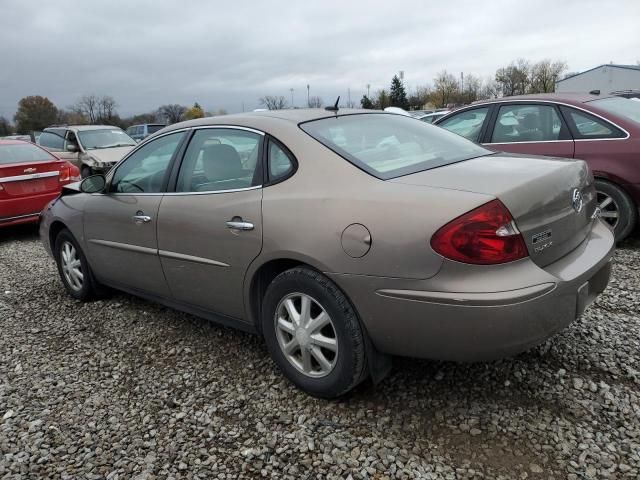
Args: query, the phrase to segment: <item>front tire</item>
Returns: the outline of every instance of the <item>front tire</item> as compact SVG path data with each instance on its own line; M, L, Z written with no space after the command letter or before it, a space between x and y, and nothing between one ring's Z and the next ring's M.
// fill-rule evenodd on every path
M613 229L616 242L622 241L632 232L635 227L637 219L637 212L632 200L626 192L614 184L607 181L598 179L595 183L597 194L597 202L601 212L601 218Z
M68 293L74 298L83 302L91 300L96 297L99 286L94 279L93 274L82 250L69 230L65 229L60 232L56 238L54 249L54 255L57 265L59 274L63 284Z
M366 378L366 362L364 333L354 310L349 301L336 285L323 275L309 268L297 267L284 272L277 276L268 287L263 301L262 316L262 329L271 356L285 376L300 389L313 396L324 398L336 398L348 392Z

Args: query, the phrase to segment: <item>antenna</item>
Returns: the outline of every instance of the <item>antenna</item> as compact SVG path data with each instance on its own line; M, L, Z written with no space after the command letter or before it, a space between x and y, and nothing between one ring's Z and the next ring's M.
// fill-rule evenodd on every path
M337 112L339 110L338 103L339 105L340 96L338 96L334 106L329 106L325 107L325 110L329 111L333 111Z

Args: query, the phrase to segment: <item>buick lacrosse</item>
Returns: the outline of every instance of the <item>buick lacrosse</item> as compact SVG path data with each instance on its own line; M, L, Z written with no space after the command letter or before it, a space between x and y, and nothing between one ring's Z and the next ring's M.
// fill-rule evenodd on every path
M593 177L584 161L495 153L445 130L408 117L380 112L331 108L258 112L188 121L165 128L140 144L104 176L95 175L69 187L42 212L41 239L57 263L62 282L71 296L86 302L108 286L188 312L262 335L277 366L296 386L313 395L328 398L344 394L370 375L377 382L388 372L392 355L461 361L480 361L519 353L545 340L575 320L608 283L615 240L609 227L599 219Z

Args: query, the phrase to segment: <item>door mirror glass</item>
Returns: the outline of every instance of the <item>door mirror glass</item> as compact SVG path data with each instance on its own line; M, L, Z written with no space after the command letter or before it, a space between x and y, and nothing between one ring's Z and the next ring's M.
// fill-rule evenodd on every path
M106 183L106 178L102 175L93 175L86 178L81 182L80 187L81 192L86 193L98 193L104 191Z
M66 148L67 151L70 152L74 153L79 151L78 146L72 143L67 143Z

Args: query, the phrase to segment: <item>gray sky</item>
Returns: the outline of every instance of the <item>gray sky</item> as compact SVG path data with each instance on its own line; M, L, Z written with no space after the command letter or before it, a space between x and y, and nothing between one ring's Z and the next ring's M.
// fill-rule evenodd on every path
M258 107L258 98L264 95L283 95L290 101L290 88L294 88L294 105L306 103L306 85L327 103L340 94L344 100L350 87L352 100L358 102L370 83L372 91L388 86L394 73L404 69L406 86L411 89L431 82L436 73L444 69L457 75L472 73L485 78L519 56L534 61L549 58L567 61L570 71L579 71L604 63L635 63L640 59L639 0L594 1L588 0L538 0L534 2L449 0L445 2L407 1L258 1L70 0L0 0L0 115L12 118L20 97L37 94L49 97L58 107L67 107L84 94L111 95L117 100L121 116L150 111L165 103L200 104L207 110L227 109L230 113Z

